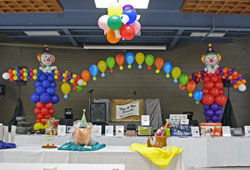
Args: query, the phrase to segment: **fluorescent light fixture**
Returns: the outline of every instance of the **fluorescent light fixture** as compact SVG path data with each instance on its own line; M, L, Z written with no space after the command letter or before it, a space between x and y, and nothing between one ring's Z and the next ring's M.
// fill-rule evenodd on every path
M85 45L84 44L83 49L87 49L89 50L93 49L108 50L115 50L119 49L126 50L166 50L166 45L161 45L157 46L151 45Z
M205 32L193 32L189 35L192 37L203 37L207 35L209 33Z
M60 33L56 31L24 31L25 34L29 36L60 36Z
M122 6L128 4L132 5L134 8L139 9L148 9L149 0L119 0L119 2ZM108 8L111 3L113 2L117 2L117 0L94 0L96 7L97 8Z
M226 34L224 33L211 33L207 36L210 37L222 37Z

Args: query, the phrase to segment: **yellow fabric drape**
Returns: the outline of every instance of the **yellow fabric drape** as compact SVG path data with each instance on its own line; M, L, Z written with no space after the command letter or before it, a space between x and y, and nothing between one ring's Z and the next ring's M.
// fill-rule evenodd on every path
M130 148L132 151L136 151L138 152L147 158L156 165L162 168L166 168L170 163L173 158L180 153L184 151L184 150L175 146L171 146L171 148L170 149L166 147L162 148L151 147L147 147L147 145L140 144L136 143L135 143L131 145Z

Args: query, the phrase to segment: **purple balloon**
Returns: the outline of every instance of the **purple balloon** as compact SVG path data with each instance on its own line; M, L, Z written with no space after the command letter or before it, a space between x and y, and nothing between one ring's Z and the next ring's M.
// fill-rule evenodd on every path
M217 110L215 113L216 116L221 116L223 114L222 110Z
M229 70L228 75L232 75L233 73L234 72L230 71Z
M127 9L133 9L135 8L131 5L128 4L123 6L123 11L125 11Z
M209 120L208 123L213 123L213 121L211 120Z
M210 109L214 111L218 110L218 105L215 103L213 103L210 107Z
M243 78L242 77L238 77L237 80L242 80Z
M212 110L208 109L204 112L206 116L213 116L214 114Z
M203 103L203 108L204 110L209 109L209 106L204 104Z
M218 116L213 116L212 119L213 122L216 122L218 120L217 117Z
M225 74L222 72L220 72L219 75L222 76Z
M220 122L221 120L221 116L217 116L217 122Z
M206 122L208 122L210 119L210 117L208 116L205 117Z
M223 108L223 106L218 105L218 110L222 110Z

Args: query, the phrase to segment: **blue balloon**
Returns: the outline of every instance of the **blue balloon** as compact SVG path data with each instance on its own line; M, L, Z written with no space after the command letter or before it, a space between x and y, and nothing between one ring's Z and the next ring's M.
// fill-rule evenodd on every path
M63 80L65 78L62 76L60 76L60 80Z
M51 102L54 104L58 103L60 99L58 95L56 93L55 95L51 97Z
M29 74L30 72L30 70L25 71Z
M203 92L200 90L196 90L193 95L195 100L199 102L199 100L200 102L203 97Z
M50 87L50 81L49 80L45 80L42 82L42 86L45 88L46 88Z
M51 75L50 76L49 75L47 79L51 82L55 81L54 77Z
M170 62L166 62L163 67L163 69L166 74L170 74L173 68L173 66Z
M125 57L127 63L130 65L134 62L135 57L133 53L132 52L128 52Z
M50 85L51 87L56 88L57 84L54 82L53 81Z
M105 73L103 73L102 72L101 77L105 77Z
M43 84L39 81L37 81L34 83L35 87L41 86Z
M39 79L41 80L39 81L43 81L47 79L47 78L45 74L41 74Z
M97 66L93 64L94 65L91 65L89 69L90 73L92 76L92 77L96 77L96 76L98 73L98 67Z
M37 88L36 86L35 93L38 95L40 95L45 92L45 88L42 86L38 86Z
M34 93L34 94L31 95L30 100L34 103L36 103L40 101L40 96Z
M47 72L46 71L45 75L48 76L51 74Z
M50 88L47 88L46 92L51 95L54 95L56 90L52 87L48 87Z
M138 65L138 69L142 69L142 65Z
M45 104L49 103L51 101L51 97L48 93L44 93L40 95L40 101Z
M19 73L15 74L19 77L21 76L21 73L17 72Z
M40 75L41 77L41 73L38 72L36 75L39 79Z
M31 78L31 76L27 76L27 79L30 80Z
M137 17L137 13L136 13L135 9L130 9L132 8L128 9L127 9L123 11L123 14L128 15L129 19L129 21L125 24L131 24L135 21Z

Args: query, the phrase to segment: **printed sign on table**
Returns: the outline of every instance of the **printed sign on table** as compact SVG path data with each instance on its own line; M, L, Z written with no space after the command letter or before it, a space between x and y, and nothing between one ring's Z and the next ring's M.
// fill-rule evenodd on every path
M136 116L134 115L138 116L139 114L139 102L137 101L133 102L132 102L128 104L122 105L116 105L116 119L121 119L131 116Z

